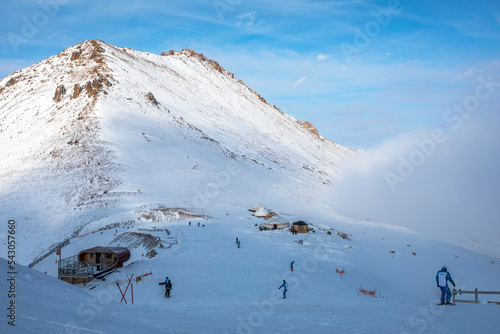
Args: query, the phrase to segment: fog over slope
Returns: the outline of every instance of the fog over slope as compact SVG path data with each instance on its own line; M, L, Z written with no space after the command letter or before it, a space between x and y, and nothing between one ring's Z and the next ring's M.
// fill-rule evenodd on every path
M462 119L460 123L442 124L434 130L424 130L403 134L376 147L359 151L344 169L342 180L333 185L331 190L332 202L337 210L354 216L379 220L406 227L433 237L494 256L500 257L498 238L500 234L500 207L498 203L500 196L500 179L499 174L500 152L498 148L500 119L498 108L500 96L498 89L468 117Z

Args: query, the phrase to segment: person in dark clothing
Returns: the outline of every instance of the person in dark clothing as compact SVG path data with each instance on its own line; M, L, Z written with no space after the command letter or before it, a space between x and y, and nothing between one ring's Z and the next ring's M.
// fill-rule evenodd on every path
M279 288L280 290L283 286L284 289L283 294L283 299L286 299L286 293L288 290L288 285L286 281L284 280L283 279L283 283Z
M172 289L172 283L169 279L169 282L165 284L165 298L170 297L170 292Z

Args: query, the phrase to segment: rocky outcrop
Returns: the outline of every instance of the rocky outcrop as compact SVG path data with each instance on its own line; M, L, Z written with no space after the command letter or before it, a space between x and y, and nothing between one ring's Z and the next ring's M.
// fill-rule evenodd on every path
M105 77L101 75L97 78L91 81L88 81L83 87L89 97L93 97L97 96L98 93L102 91L104 94L108 94L107 93L104 89L105 87L109 87L112 85L110 81Z
M146 95L146 99L148 100L155 105L158 105L158 103L156 99L152 93L150 92L149 91Z
M61 85L56 88L54 97L53 99L56 103L61 101L66 92L64 85Z
M14 77L10 79L9 80L6 84L5 87L8 87L13 85L17 82L18 78L16 77Z
M73 99L78 97L80 94L82 90L82 88L79 84L75 84L74 87L74 89L72 97Z
M299 121L297 121L299 124L305 128L318 137L319 137L319 133L318 131L310 122L306 121L307 122L302 123Z
M72 53L70 60L73 61L79 59L80 59L81 55L82 55L82 51L80 50L78 51L76 51Z
M105 43L97 40L91 40L80 43L74 50L70 56L70 60L84 66L88 64L88 60L93 60L100 65L104 63L103 53L104 55L105 50L100 43Z

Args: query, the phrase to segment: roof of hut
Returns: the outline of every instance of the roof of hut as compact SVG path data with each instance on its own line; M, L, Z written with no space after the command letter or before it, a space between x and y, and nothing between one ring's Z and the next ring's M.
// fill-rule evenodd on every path
M303 225L301 226L306 225L308 224L303 221L298 221L296 222L295 222L291 225Z

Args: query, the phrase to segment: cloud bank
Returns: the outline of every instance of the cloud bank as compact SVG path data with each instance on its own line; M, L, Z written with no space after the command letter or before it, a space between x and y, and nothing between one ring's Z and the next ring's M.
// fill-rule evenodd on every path
M495 256L500 258L500 156L499 109L493 100L488 105L478 109L477 114L462 122L459 127L442 128L408 133L399 136L371 149L363 150L344 166L344 171L340 180L333 185L331 195L333 207L339 212L361 218L381 221L409 228L429 236ZM437 129L441 137L435 137Z

